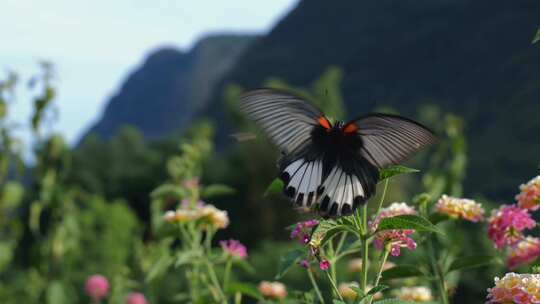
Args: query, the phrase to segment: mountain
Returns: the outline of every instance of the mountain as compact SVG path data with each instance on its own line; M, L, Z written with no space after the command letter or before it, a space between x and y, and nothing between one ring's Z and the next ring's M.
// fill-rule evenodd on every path
M255 36L243 35L213 35L200 40L190 51L186 52L172 48L163 48L153 51L146 59L142 65L129 75L115 96L110 99L101 118L86 134L96 134L103 138L108 139L123 125L131 125L137 127L146 138L150 139L162 137L174 131L183 129L192 119L195 113L204 106L215 83L232 65L240 54L255 40Z
M343 68L343 94L350 117L371 111L379 106L391 106L404 115L414 117L420 105L431 103L466 118L469 144L469 167L465 189L467 193L484 193L491 198L512 200L520 183L539 173L540 156L540 45L531 45L531 41L540 24L540 0L380 0L376 1L358 0L343 1L303 0L269 33L252 44L240 57L215 88L207 107L199 114L212 117L219 123L218 138L220 146L226 145L230 139L227 135L233 128L224 108L221 96L227 84L237 84L247 89L258 87L268 78L276 77L296 86L310 85L328 66L334 65Z

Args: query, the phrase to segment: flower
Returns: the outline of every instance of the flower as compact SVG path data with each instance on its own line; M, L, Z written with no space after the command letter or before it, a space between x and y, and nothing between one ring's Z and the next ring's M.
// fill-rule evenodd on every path
M462 218L469 221L474 222L478 222L483 220L484 210L481 205L473 200L461 198L451 197L452 196L443 195L438 201L436 205L436 212L447 215L453 218Z
M327 260L321 260L319 264L320 269L324 271L328 270L330 266L330 262Z
M309 243L310 241L310 235L311 229L319 224L318 220L313 219L311 220L305 221L297 223L291 232L290 236L291 240L297 238L300 242L300 243L304 245Z
M345 299L348 300L355 300L357 296L357 292L353 289L350 287L354 287L359 288L359 284L356 282L345 282L339 284L338 289L339 294ZM373 299L375 300L382 299L382 292L378 292L373 295ZM368 291L372 289L374 287L370 285L367 285L366 288Z
M229 224L229 220L227 212L219 209L212 205L206 205L200 209L200 217L210 223L214 227L218 229L222 229L226 228Z
M509 252L507 262L508 267L512 270L523 264L526 264L534 261L538 257L540 256L540 238L531 237L529 236L515 245L509 248Z
M540 176L537 176L525 184L520 185L520 192L515 198L518 202L518 204L521 208L528 209L532 211L537 211L540 207Z
M363 263L361 258L353 258L355 259L351 259L348 263L348 268L347 268L349 272L361 272Z
M374 245L377 249L381 250L388 245L392 256L399 256L401 252L401 248L407 248L410 250L414 250L417 245L413 239L408 236L415 232L411 229L401 230L394 229L396 230L387 230L378 232L375 236ZM378 225L382 219L399 215L416 214L416 210L405 203L392 203L389 207L381 209L379 214L370 224L372 231L376 231Z
M237 240L231 239L227 241L221 241L219 242L224 252L229 255L233 257L237 257L241 259L245 259L247 256L247 248Z
M504 304L508 303L523 304L536 304L540 303L540 274L524 274L508 273L501 279L495 277L495 287L488 289L488 294L486 304Z
M514 245L524 238L522 231L526 229L532 229L537 225L526 209L522 209L514 205L502 205L499 209L493 210L491 216L488 221L488 236L494 243L496 249L501 249L506 245Z
M107 296L109 289L109 282L104 276L97 274L90 276L87 280L85 284L85 290L88 296L95 301L99 301Z
M425 302L432 301L433 297L430 289L426 287L422 286L415 286L413 287L402 287L397 291L396 296L399 299L405 301L421 302Z
M263 281L259 284L258 289L259 291L264 297L278 299L284 299L287 295L287 291L285 285L279 282L273 282Z
M301 267L306 268L306 269L310 267L310 263L309 260L305 259L304 259L300 261L299 264Z
M130 292L127 297L125 303L126 304L148 304L148 302L144 295L145 294L143 294L139 292Z

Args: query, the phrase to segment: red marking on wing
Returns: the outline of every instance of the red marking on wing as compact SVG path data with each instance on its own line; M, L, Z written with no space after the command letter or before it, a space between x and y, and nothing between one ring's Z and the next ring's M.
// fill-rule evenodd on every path
M349 133L354 133L358 130L358 126L357 125L353 123L349 123L343 128L343 132L346 133L351 134Z
M318 120L318 123L324 128L328 130L331 128L331 125L327 118L323 117L322 115Z

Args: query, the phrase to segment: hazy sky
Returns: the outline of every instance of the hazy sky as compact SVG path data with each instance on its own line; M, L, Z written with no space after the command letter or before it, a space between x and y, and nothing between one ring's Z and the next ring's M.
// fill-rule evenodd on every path
M99 117L108 98L115 93L129 72L137 67L151 50L164 45L187 49L200 37L213 32L265 32L296 4L297 0L191 0L168 0L89 0L85 1L61 0L34 1L18 0L0 0L0 35L2 42L0 49L0 75L4 76L6 70L11 69L18 71L24 78L37 70L37 62L42 59L51 60L57 67L59 96L56 100L61 116L55 126L72 143ZM20 96L10 114L11 119L26 122L30 114L31 104L26 96Z

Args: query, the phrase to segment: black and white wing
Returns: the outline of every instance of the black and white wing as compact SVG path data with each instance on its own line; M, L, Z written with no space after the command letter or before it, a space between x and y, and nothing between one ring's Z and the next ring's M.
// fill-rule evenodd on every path
M379 174L377 169L366 160L358 159L343 160L335 164L320 189L320 203L318 208L320 215L333 217L346 216L351 214L370 197L374 194Z
M258 124L275 144L286 154L290 154L301 150L311 143L311 133L314 127L319 126L319 120L329 124L321 111L300 98L293 95L276 90L270 89L260 89L248 92L242 95L240 101L240 109L244 112Z
M344 127L344 132L356 132L362 142L359 152L359 155L367 160L379 169L400 163L407 159L419 150L428 145L435 143L437 140L433 132L426 127L417 122L400 116L387 114L371 114L347 123Z
M318 199L317 191L322 183L323 175L323 163L321 157L313 151L312 132L315 128L331 129L330 123L321 111L300 98L291 94L271 89L260 89L244 94L241 98L240 109L256 122L282 151L285 156L279 161L281 173L280 177L285 184L284 192L294 203L297 208L310 208Z

